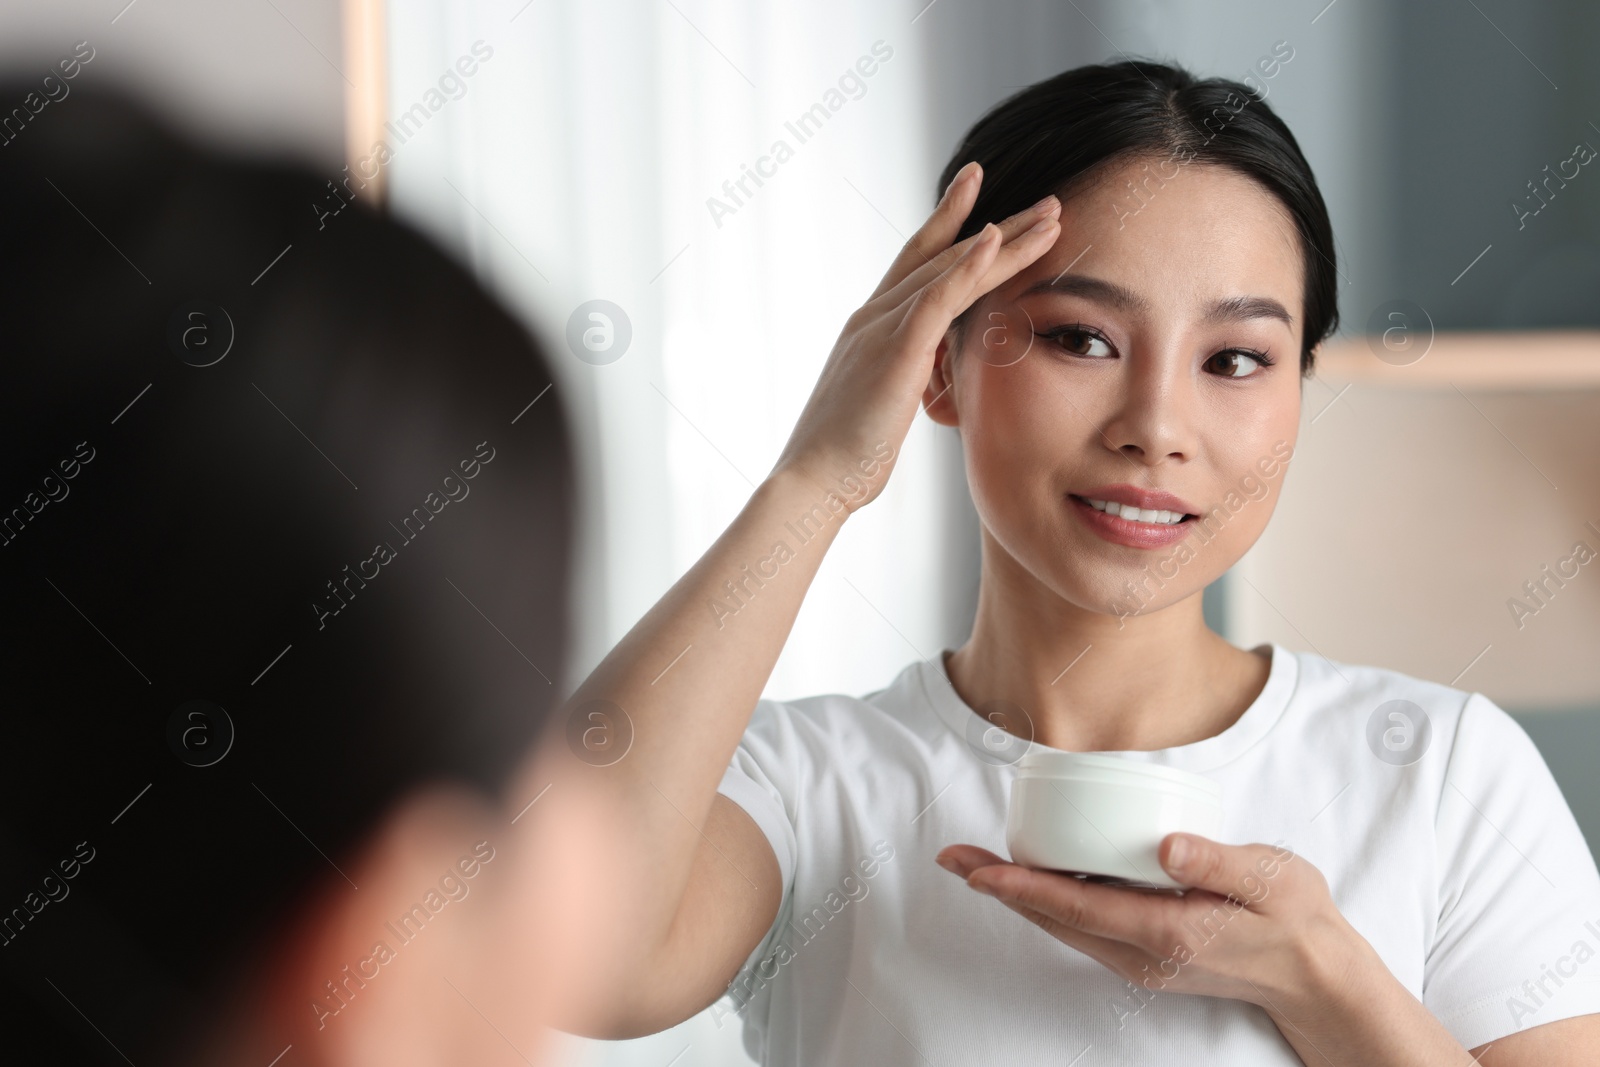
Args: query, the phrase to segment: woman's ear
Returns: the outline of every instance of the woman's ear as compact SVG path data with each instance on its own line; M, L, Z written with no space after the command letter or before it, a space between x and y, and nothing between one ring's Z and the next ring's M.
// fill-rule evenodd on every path
M960 424L953 391L954 379L954 368L962 335L960 327L953 324L940 341L936 350L929 382L923 395L923 407L930 419L940 424L953 427Z
M1321 356L1325 347L1326 342L1324 339L1313 346L1305 363L1305 368L1301 376L1302 388L1306 379L1315 376Z

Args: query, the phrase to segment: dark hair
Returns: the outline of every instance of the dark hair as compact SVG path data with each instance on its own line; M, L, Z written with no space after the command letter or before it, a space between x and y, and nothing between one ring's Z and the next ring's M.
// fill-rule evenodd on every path
M976 159L985 170L982 188L957 240L975 234L985 223L1004 219L1052 192L1064 195L1107 163L1149 153L1230 167L1260 183L1282 202L1298 228L1305 262L1301 368L1304 375L1312 370L1312 349L1338 326L1337 283L1331 223L1310 167L1291 132L1254 89L1224 78L1199 79L1180 67L1147 61L1080 66L1035 84L997 104L972 127L939 176L940 194L966 162Z
M187 143L125 101L83 87L34 115L0 147L0 320L7 334L0 389L0 589L7 615L0 657L7 735L0 753L0 987L8 1006L8 1047L49 1038L52 1062L122 1062L85 1018L138 1063L150 1061L204 1018L212 993L283 936L283 921L329 885L343 891L348 859L407 792L440 780L496 795L542 730L562 683L575 474L567 417L540 346L468 273L414 231L332 191L333 173L227 157ZM4 79L0 104L38 95L30 83ZM180 710L198 699L210 719Z

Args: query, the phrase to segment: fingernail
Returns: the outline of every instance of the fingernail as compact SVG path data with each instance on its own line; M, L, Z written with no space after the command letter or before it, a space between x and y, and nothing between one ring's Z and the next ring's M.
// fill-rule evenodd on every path
M1040 232L1051 226L1055 225L1057 220L1053 217L1046 217L1038 221L1027 230L1025 234L1031 234Z
M1173 842L1169 850L1167 864L1168 870L1175 873L1181 870L1188 857L1190 847L1183 837L1178 837Z
M952 179L941 196L941 203L948 199L952 191L969 177L975 165L975 161L970 161L962 166Z
M1029 208L1029 213L1036 213L1044 210L1057 201L1057 197L1053 194L1048 194Z
M981 893L998 898L999 894L997 890L991 885L986 882L972 882L968 882L969 887Z
M960 869L953 859L946 857L936 857L936 863L944 869L952 873L961 874Z

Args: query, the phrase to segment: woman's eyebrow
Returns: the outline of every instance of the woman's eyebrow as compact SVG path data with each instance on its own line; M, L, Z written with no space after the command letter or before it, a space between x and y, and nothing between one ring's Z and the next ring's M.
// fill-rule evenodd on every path
M1024 291L1021 297L1042 293L1059 293L1078 296L1125 311L1146 312L1151 308L1147 300L1131 290L1115 283L1085 275L1063 273L1054 279L1038 282ZM1208 324L1221 324L1257 318L1273 318L1292 328L1294 319L1281 303L1270 298L1240 296L1217 300L1206 312L1202 321Z
M1264 297L1240 297L1224 298L1215 302L1207 313L1204 321L1210 324L1220 324L1256 318L1273 318L1293 329L1293 318L1279 301Z

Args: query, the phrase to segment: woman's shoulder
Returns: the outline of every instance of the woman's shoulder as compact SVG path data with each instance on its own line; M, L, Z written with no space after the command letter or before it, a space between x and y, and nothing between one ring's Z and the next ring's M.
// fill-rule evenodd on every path
M747 735L763 736L772 740L806 744L863 742L908 730L924 735L930 733L930 727L938 725L925 694L927 661L915 660L901 666L887 684L860 694L826 692L791 698L762 697L755 705Z
M1456 686L1468 672L1462 671L1448 683L1410 673L1394 667L1332 659L1318 652L1283 650L1298 661L1299 684L1296 697L1335 701L1360 701L1376 697L1406 697L1442 707L1452 705L1460 707L1474 691Z
M1462 663L1462 669L1448 682L1426 678L1392 667L1335 660L1316 652L1284 650L1298 662L1297 680L1290 702L1302 721L1311 718L1339 729L1360 731L1379 760L1407 766L1428 749L1439 746L1451 754L1502 750L1507 758L1537 752L1519 723L1486 693L1460 685L1476 661Z

